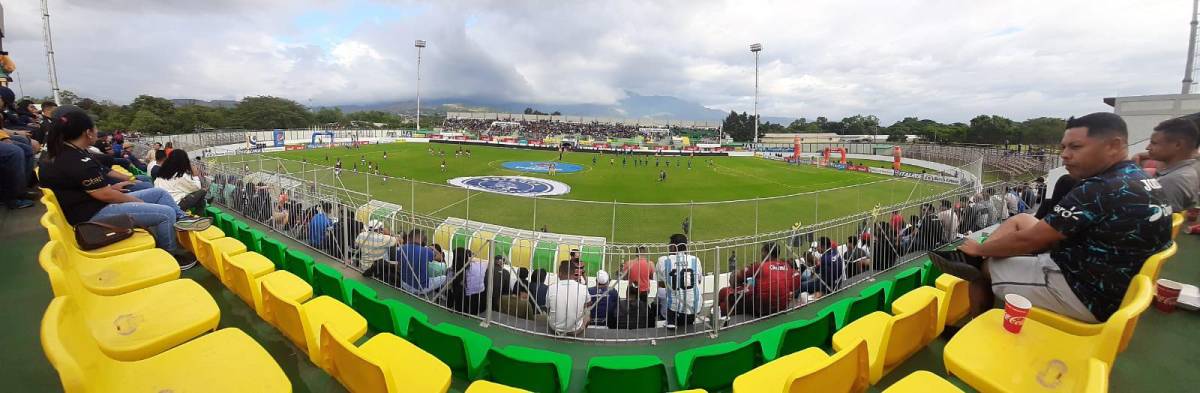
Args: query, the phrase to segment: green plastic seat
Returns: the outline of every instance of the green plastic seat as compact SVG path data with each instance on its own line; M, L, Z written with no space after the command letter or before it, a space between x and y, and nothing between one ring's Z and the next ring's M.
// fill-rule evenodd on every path
M352 279L345 279L342 273L330 266L323 264L315 264L313 271L313 279L314 297L324 295L329 296L349 306L352 306L352 291L358 291L372 298L376 297L376 291L362 283Z
M233 216L228 213L222 213L218 216L220 217L219 221L220 221L219 227L227 236L231 237L235 237L236 232L234 226L235 220L236 220Z
M566 392L570 379L572 360L569 356L554 352L514 345L510 345L502 349L493 347L488 351L486 366L488 380L509 386L524 389L535 392Z
M836 319L833 313L822 313L815 319L789 322L761 332L754 335L753 338L759 341L763 351L764 361L770 361L780 357L812 347L816 347L830 352L831 342L836 326Z
M558 245L556 242L546 241L537 241L533 254L531 264L531 270L544 269L549 273L554 274L558 263L556 257L558 250Z
M844 299L827 307L820 314L829 313L835 315L835 325L838 330L860 318L876 311L884 311L884 305L886 298L886 288L891 286L892 281L885 281L874 284L860 292L860 297Z
M884 310L890 310L892 302L921 285L922 275L923 271L921 267L914 267L905 270L897 274L894 278L894 282L890 290L887 294L887 299Z
M401 337L407 337L408 329L411 319L418 318L428 322L428 316L395 299L378 299L371 294L362 291L360 287L354 287L352 291L352 308L366 319L370 328L377 332L387 332L395 334Z
M237 225L237 239L243 243L246 246L248 251L256 252L261 254L261 241L265 236L261 231L252 228L247 224L243 222L238 222Z
M458 228L452 236L449 249L452 250L459 248L469 249L469 243L474 232L472 229L466 228Z
M629 355L625 356L602 356L590 358L587 368L585 391L598 393L602 392L645 393L663 392L669 390L669 383L666 368L657 356L647 355Z
M224 233L230 234L232 232L226 232L227 227L228 229L227 220L229 219L228 214L221 212L217 212L215 216L212 217L213 220L212 225L218 227Z
M286 250L286 257L284 265L284 269L302 279L307 283L312 284L314 283L313 273L315 262L313 258L307 254L301 251L293 249Z
M675 354L675 368L679 385L685 389L704 389L710 392L728 390L736 377L753 369L761 364L761 344L756 340L752 339L742 343L730 342L717 344L681 351Z
M260 244L261 251L258 252L273 262L277 270L283 269L284 264L286 257L287 246L281 242L270 237L264 237L259 244Z
M222 213L221 209L212 205L210 205L205 208L204 212L204 216L212 218L215 220L218 215Z
M460 378L474 380L479 378L483 364L492 345L491 339L478 333L447 323L431 325L428 321L414 318L410 321L408 335L409 341L436 357L451 368L452 372Z
M492 243L493 245L493 255L503 256L507 260L511 259L510 253L513 243L513 237L498 234L493 237Z
M604 254L603 247L592 245L586 245L581 247L580 254L581 252L580 259L585 264L586 275L593 276L600 270L604 270Z
M923 265L923 269L922 286L936 286L936 280L942 273L938 267L930 261L927 260Z

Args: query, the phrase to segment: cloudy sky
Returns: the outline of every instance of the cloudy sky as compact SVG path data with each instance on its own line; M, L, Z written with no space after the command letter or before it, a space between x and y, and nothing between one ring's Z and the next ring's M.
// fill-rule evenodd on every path
M60 86L83 95L127 102L140 93L174 98L235 99L248 95L275 95L317 105L409 100L415 96L415 39L424 39L422 98L470 97L541 103L613 103L629 91L644 95L670 95L718 109L751 110L754 62L747 45L760 41L765 48L760 57L760 111L769 116L838 118L859 113L880 115L886 125L907 115L961 122L981 113L1014 117L1061 116L1109 109L1100 102L1105 96L1177 93L1183 72L1191 2L1183 0L927 1L632 1L573 1L205 0L50 0ZM20 87L26 95L46 95L48 87L37 0L4 1L6 35L4 46L17 62Z

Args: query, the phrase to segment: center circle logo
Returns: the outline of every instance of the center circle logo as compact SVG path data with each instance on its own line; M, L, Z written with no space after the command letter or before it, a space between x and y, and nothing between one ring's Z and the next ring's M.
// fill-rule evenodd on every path
M540 161L510 161L502 163L502 168L524 172L541 173L549 173L552 166L556 173L573 173L583 171L582 165L560 162Z
M477 176L475 177L459 177L448 180L449 184L460 187L496 193L523 196L543 196L567 194L570 190L570 186L558 181L520 176Z

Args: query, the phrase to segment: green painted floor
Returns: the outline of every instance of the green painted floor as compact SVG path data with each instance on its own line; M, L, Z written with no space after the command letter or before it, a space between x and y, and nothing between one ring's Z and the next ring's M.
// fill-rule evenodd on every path
M0 381L21 383L19 391L61 391L56 374L42 354L38 337L38 328L42 314L52 295L46 277L37 265L36 254L46 240L46 234L36 221L45 210L39 207L17 211L0 210L0 235L7 253L8 274L0 275L0 298L4 298L9 321L0 335ZM1200 379L1193 364L1186 361L1200 354L1200 340L1190 337L1200 333L1200 313L1178 312L1168 315L1152 309L1144 313L1129 349L1118 358L1111 377L1112 392L1149 392L1195 391ZM447 321L485 333L501 346L512 344L549 349L572 356L574 363L571 391L581 391L587 360L593 356L615 354L656 354L671 368L675 351L716 342L744 340L754 333L786 321L809 317L835 297L802 309L745 327L723 330L716 340L705 336L672 340L659 340L658 345L628 344L589 344L525 335L497 326L482 328L477 320L466 319L414 299L347 269L342 269L347 276L365 282L380 291L380 296L399 298L427 313L434 322ZM255 313L204 269L199 267L183 273L183 277L195 280L211 292L222 310L220 327L236 327L245 331L266 348L290 377L296 392L336 392L344 390L338 383L312 364L276 330L258 319ZM1163 277L1191 283L1200 282L1200 236L1180 235L1181 252L1164 267ZM872 391L878 391L913 371L927 370L945 375L941 354L945 341L939 338L882 380ZM466 387L466 381L455 380L451 390L460 391ZM282 240L290 247L302 247L276 233L275 238Z

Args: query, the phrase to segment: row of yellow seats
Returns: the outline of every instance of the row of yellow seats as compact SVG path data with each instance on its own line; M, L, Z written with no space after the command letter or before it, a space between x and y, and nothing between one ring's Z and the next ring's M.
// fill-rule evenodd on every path
M971 321L948 342L943 352L947 371L983 392L1075 391L1101 392L1106 390L1108 374L1118 354L1126 348L1132 336L1138 317L1148 308L1153 296L1153 279L1157 277L1163 264L1177 252L1177 244L1172 244L1169 248L1149 258L1128 289L1118 310L1103 323L1093 324L1082 323L1035 307L1029 313L1019 334L1011 334L1001 328L1004 311L998 309L988 311Z
M246 250L245 245L235 239L225 237L195 236L192 245L201 264L218 276L221 282L254 310L264 321L280 330L289 340L308 356L311 362L325 370L351 392L445 392L451 384L451 369L440 360L399 336L386 332L375 335L360 346L353 345L367 332L367 321L353 309L330 296L323 295L312 299L313 289L309 283L289 272L275 269L271 261L258 253Z
M48 274L55 296L43 319L41 340L48 359L58 372L65 391L137 391L141 390L250 391L290 391L290 382L267 352L241 330L230 328L215 331L219 321L219 310L211 296L193 280L179 279L179 267L170 254L158 249L143 249L96 259L90 258L77 248L63 243L64 231L55 223L62 220L61 212L52 196L42 198L51 209L41 220L51 238L39 253L39 264Z

